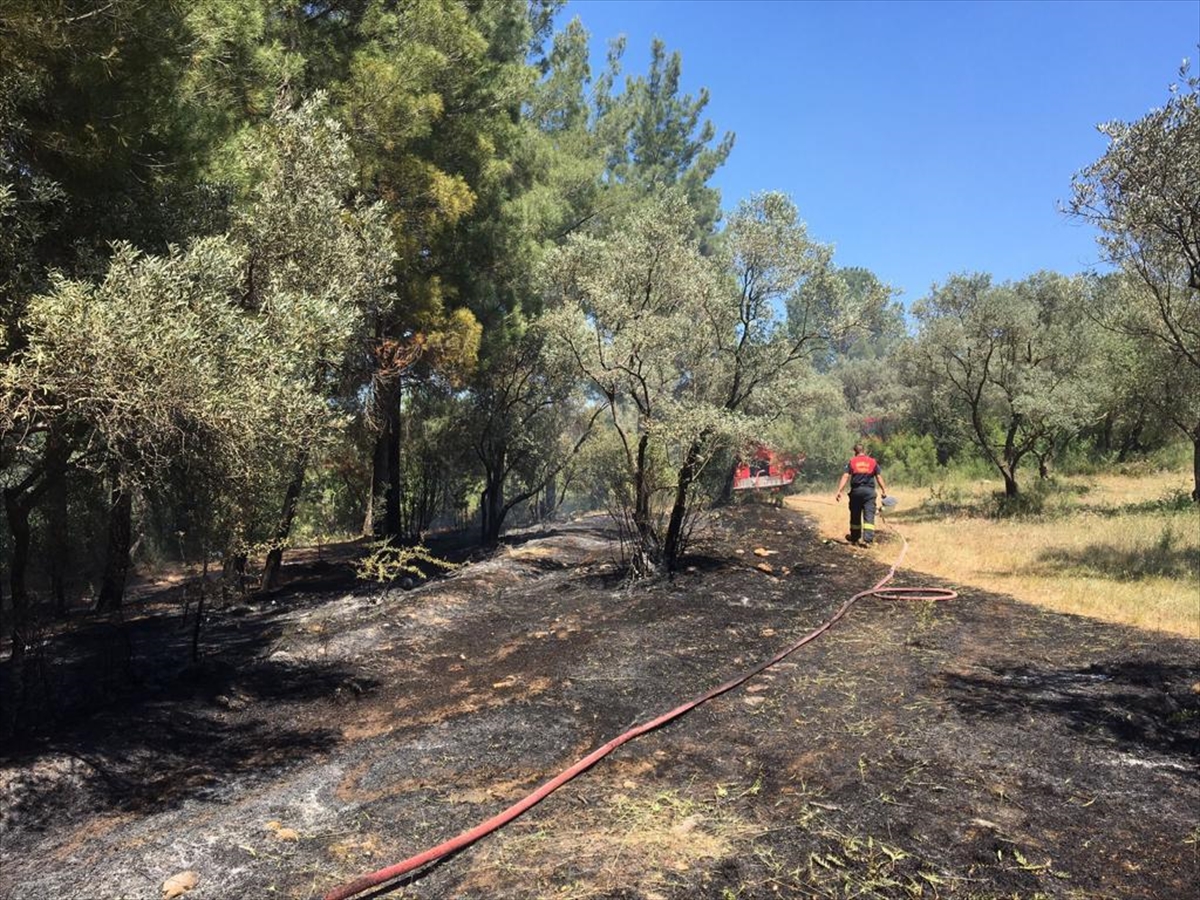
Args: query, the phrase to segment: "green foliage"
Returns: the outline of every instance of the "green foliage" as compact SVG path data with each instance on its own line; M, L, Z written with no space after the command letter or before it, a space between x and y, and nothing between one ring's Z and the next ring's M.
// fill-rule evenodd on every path
M47 428L79 436L74 464L105 472L115 467L123 482L147 488L190 482L188 494L207 506L207 528L224 528L224 538L210 532L208 547L266 540L271 499L291 477L295 456L315 452L332 436L341 418L329 402L341 362L360 334L364 313L386 290L391 271L390 245L377 209L344 207L350 160L336 127L322 118L319 101L278 114L250 155L261 176L231 237L206 237L161 256L142 254L129 245L116 245L105 278L97 284L55 276L50 291L32 298L22 323L25 345L5 367L0 419L3 433L18 442Z
M402 546L386 541L380 541L368 545L368 552L356 565L356 575L359 579L381 583L390 583L405 576L410 576L422 580L426 579L431 571L449 572L458 569L460 565L436 557L424 546Z
M602 400L623 449L624 507L639 545L632 560L639 575L674 564L689 507L700 499L701 476L710 462L761 438L772 421L808 402L822 391L809 362L814 351L860 320L869 304L851 297L831 266L829 249L810 240L793 204L780 194L763 194L743 204L731 218L718 255L706 255L691 234L691 212L679 192L668 192L636 207L611 238L577 235L547 260L545 285L562 306L547 319L557 353L572 362ZM660 531L653 511L669 509L665 532ZM786 302L790 316L781 322L776 310Z
M1018 493L1018 471L1023 459L1033 454L1045 463L1091 419L1098 404L1100 385L1095 358L1080 352L1095 328L1085 314L1083 282L1043 272L1018 282L994 286L987 275L955 276L914 307L920 331L912 350L914 387L934 399L930 406L966 432L976 447L1005 479L1007 495Z
M1035 482L1033 488L1016 494L998 493L994 495L994 502L992 514L997 518L1011 518L1034 517L1042 515L1046 511L1048 493L1041 482Z
M1098 242L1105 257L1127 276L1116 282L1121 301L1101 307L1102 320L1111 329L1131 337L1148 396L1161 414L1193 441L1193 498L1200 503L1200 357L1200 209L1200 194L1195 173L1200 166L1200 79L1190 74L1186 61L1180 71L1181 84L1171 85L1168 102L1133 123L1112 121L1099 127L1110 143L1102 158L1075 175L1070 213L1100 228Z
M790 409L774 423L764 435L769 445L789 454L804 454L805 462L798 477L801 481L820 484L834 482L843 470L858 432L850 424L850 417L840 387L832 377L825 376L814 382L812 391L807 402Z
M926 486L942 476L943 472L938 464L936 447L933 436L900 432L884 441L869 441L867 451L879 461L889 485Z

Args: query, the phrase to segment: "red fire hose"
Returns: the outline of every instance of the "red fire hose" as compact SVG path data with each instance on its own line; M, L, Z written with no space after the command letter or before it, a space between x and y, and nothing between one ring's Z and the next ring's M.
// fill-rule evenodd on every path
M907 551L908 543L901 534L903 545L900 553L887 574L873 586L852 596L825 622L766 661L729 681L666 713L632 728L587 755L502 812L453 838L398 863L362 876L327 893L323 900L344 900L383 883L404 875L466 847L510 822L623 744L680 717L699 706L735 688L779 662L832 627L861 598L872 595L887 600L949 600L959 596L953 590L932 588L883 588L894 576Z

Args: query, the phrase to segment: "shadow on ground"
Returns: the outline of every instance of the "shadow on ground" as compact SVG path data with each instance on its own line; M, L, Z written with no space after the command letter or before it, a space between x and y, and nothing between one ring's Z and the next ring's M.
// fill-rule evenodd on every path
M1116 746L1118 750L1140 757L1151 754L1198 758L1200 754L1200 696L1187 693L1186 684L1193 671L1180 665L1129 661L1077 668L997 667L982 675L951 674L946 677L948 695L966 718L1013 722L1028 717L1054 717L1085 738ZM1191 767L1189 776L1200 779L1200 768Z
M1043 551L1038 557L1035 566L1044 566L1055 572L1066 570L1118 581L1138 581L1153 577L1174 578L1200 578L1200 556L1195 549L1175 546L1169 538L1159 540L1154 546L1146 549L1128 550L1101 543L1095 543L1079 549L1056 548Z
M10 801L1 818L5 827L39 831L78 808L83 797L95 815L120 812L146 816L173 809L188 798L221 801L232 775L245 784L247 778L260 778L336 746L342 733L323 725L319 715L282 721L268 713L283 704L318 704L322 701L343 702L374 690L378 684L340 665L263 662L248 669L222 662L190 667L166 690L127 709L119 716L111 709L49 739L0 754L0 763L22 774L2 786ZM138 727L129 727L129 716L135 715Z

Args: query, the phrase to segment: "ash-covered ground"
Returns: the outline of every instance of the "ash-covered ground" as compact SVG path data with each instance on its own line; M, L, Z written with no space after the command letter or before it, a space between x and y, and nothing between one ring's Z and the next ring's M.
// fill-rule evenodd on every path
M630 587L621 582L613 536L597 519L516 535L493 556L410 592L355 583L345 562L307 561L289 566L287 589L215 612L202 633L203 659L189 663L190 630L165 600L125 623L118 662L90 650L104 635L63 634L46 691L64 702L38 738L0 752L0 898L159 898L165 878L194 871L189 898L308 898L447 839L498 812L605 741L754 665L827 619L846 598L878 581L899 547L894 538L869 552L821 542L799 513L750 504L718 514L679 577ZM862 601L827 634L744 686L619 750L502 831L378 896L425 898L1036 898L1188 898L1200 880L1200 643L1051 613L998 596L967 590L949 604ZM929 584L921 575L901 572L899 584Z

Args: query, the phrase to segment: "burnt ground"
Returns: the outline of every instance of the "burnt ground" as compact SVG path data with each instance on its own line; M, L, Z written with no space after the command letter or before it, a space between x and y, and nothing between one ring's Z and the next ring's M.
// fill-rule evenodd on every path
M514 537L505 549L446 578L408 592L352 583L345 565L328 561L290 566L290 588L216 613L204 629L202 663L188 664L188 633L167 603L124 625L129 644L120 664L139 682L124 694L67 635L56 667L63 710L38 740L0 752L0 896L18 898L159 898L164 878L186 869L199 875L189 898L308 897L442 841L489 817L606 740L763 660L825 619L845 598L878 580L899 546L892 540L870 552L822 542L797 513L753 505L721 513L688 570L672 581L627 589L619 582L610 537L596 519ZM999 596L967 590L950 604L861 602L830 632L746 685L617 751L502 831L380 896L489 898L916 897L1188 898L1200 879L1200 643L1048 612ZM756 569L758 547L773 550L770 575ZM87 689L67 690L73 659ZM930 583L902 572L898 584Z

